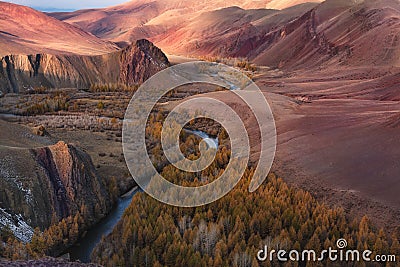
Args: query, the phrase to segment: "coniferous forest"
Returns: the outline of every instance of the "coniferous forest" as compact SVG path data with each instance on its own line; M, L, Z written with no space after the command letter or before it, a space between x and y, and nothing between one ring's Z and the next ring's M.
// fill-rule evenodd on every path
M398 232L389 237L382 229L375 228L366 216L360 219L350 219L341 208L329 207L313 198L308 192L288 186L281 178L272 173L257 191L249 193L248 188L254 168L249 166L237 186L227 195L214 203L196 208L186 208L174 207L161 203L142 192L136 195L111 235L104 237L92 254L92 260L106 266L260 266L277 266L278 261L257 262L256 253L266 245L269 249L283 249L292 250L336 248L336 241L341 238L347 239L349 249L357 249L361 251L371 247L376 254L384 254L389 251L397 255L400 251ZM147 144L152 155L159 155L153 158L161 174L175 184L182 184L186 186L193 186L210 182L219 177L229 160L229 136L217 125L211 129L218 129L219 145L215 161L206 169L198 173L183 173L165 161L157 144L160 140L163 114L159 112L150 117L147 133ZM198 145L200 139L184 132L181 135L181 149L187 158L194 159L199 157ZM326 265L326 261L321 263L308 262L307 266ZM297 266L298 262L289 262L281 266ZM197 120L191 124L202 123Z

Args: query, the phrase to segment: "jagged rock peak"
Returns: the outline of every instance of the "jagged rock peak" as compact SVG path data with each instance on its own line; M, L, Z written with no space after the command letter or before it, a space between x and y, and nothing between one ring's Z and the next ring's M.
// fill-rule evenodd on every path
M137 84L142 83L156 73L164 69L170 65L168 59L164 53L157 47L152 43L145 39L141 39L132 44L121 51L120 64L120 82L129 85Z

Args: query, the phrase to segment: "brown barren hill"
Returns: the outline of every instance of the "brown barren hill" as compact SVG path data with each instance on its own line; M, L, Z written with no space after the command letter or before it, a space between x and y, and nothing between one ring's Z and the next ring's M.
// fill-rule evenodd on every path
M272 9L285 9L285 8L297 5L304 3L304 1L302 0L273 0L265 6L267 7L265 8ZM310 1L308 2L313 2L318 3L316 2L321 2L324 0L313 0L315 1Z
M266 9L255 9L249 10L233 7L210 11L188 19L184 24L175 27L150 38L167 53L194 56L245 57L257 64L281 69L292 70L316 68L376 66L399 66L400 60L400 2L396 0L361 1L328 0L322 3L304 3L280 10Z
M252 9L248 10L237 7L231 7L205 12L188 20L178 28L174 28L164 33L153 37L152 40L165 50L167 53L194 56L240 57L249 57L255 53L257 49L270 41L266 37L271 32L295 19L300 17L306 12L315 7L316 3L307 3L282 10L262 9Z
M57 13L53 16L80 27L102 38L123 44L144 37L152 41L169 54L188 56L246 57L258 64L287 69L316 68L343 66L386 65L399 66L400 3L396 0L360 1L330 0L320 3L306 3L306 1L265 1L253 2L215 1L210 6L201 1L196 3L176 1L161 2L135 1L118 6L105 9L84 10L71 13Z
M48 16L43 13L27 7L4 2L0 2L0 55L17 54L47 53L56 54L72 54L87 55L102 54L118 50L117 46L110 42L102 40L91 34L84 31L79 28Z
M264 42L251 57L259 64L278 67L295 69L316 67L321 68L333 66L375 66L380 65L399 66L400 62L400 2L396 0L360 1L327 0L299 18L284 25L274 31L267 34Z
M231 7L238 7L244 9L265 9L272 0L246 1L233 0L225 1L221 0L211 1L196 1L192 0L184 1L177 0L163 1L137 0L139 1L131 1L121 5L102 9L96 9L82 10L74 12L50 13L51 16L80 27L86 31L90 32L103 39L119 43L122 45L143 38L147 38L159 45L157 35L172 34L176 31L183 28L190 27L184 31L197 30L201 31L205 28L210 27L209 22L202 20L205 25L193 25L192 20L197 18L206 12L214 11L220 9ZM223 26L222 30L227 30L231 28L228 24L222 25L217 24L208 29L218 31L217 27ZM293 5L292 1L285 1L284 8ZM167 52L174 52L168 50L167 46L159 46ZM236 13L229 14L230 19L235 19ZM308 2L309 1L296 1L296 4ZM228 19L224 15L218 19ZM188 42L188 39L181 39L182 42ZM206 38L209 36L205 35L201 38ZM175 39L180 38L177 35ZM190 28L193 26L197 28Z

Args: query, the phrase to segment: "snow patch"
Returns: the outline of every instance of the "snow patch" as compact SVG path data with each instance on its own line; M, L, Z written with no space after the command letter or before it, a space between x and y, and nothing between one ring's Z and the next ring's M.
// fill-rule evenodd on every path
M31 241L34 232L33 228L26 223L23 219L22 215L20 214L12 216L12 215L8 213L5 209L1 208L0 209L0 225L3 227L8 226L13 233L16 238L25 243L27 243Z
M21 191L24 195L25 201L30 204L32 204L33 195L32 194L31 189L27 188L26 189L21 181L27 179L24 177L22 177L17 174L14 170L15 170L15 166L13 166L13 160L11 157L7 156L0 160L0 178L4 179L8 182L16 186L20 192Z

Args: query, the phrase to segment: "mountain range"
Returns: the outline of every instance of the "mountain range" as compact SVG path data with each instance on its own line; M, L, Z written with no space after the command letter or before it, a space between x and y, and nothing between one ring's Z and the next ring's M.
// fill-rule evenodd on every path
M69 13L52 13L54 17L79 27L103 39L123 45L143 37L148 38L168 54L190 56L245 57L260 65L291 68L332 66L343 65L347 66L382 65L399 66L399 53L400 3L396 0L368 0L362 1L328 0L321 3L306 3L306 1L215 1L210 6L209 1L192 3L188 1L134 1L115 7L92 10L85 10Z
M399 52L400 4L398 0L368 0L362 1L328 0L322 3L301 1L215 1L211 4L207 1L159 1L139 0L108 8L45 14L26 7L0 2L1 17L0 44L0 55L37 53L94 55L110 53L135 41L144 38L148 39L168 54L193 57L208 56L246 58L260 65L290 69L323 67L376 65L385 66L400 66Z

